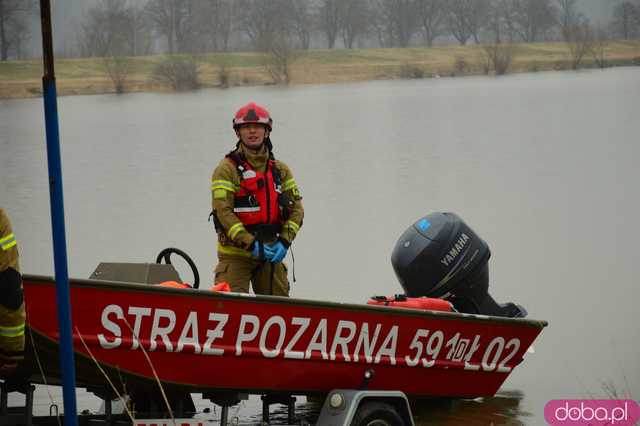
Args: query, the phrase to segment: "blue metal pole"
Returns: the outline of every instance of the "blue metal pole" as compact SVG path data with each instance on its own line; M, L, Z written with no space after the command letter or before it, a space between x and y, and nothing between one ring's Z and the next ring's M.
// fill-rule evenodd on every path
M43 78L43 92L50 191L50 199L56 287L57 312L58 316L60 342L59 343L60 367L62 372L64 409L64 422L66 426L77 426L77 414L75 384L75 367L71 328L71 317L65 229L63 191L57 105L57 99L54 67L50 0L40 0L43 46L44 73Z

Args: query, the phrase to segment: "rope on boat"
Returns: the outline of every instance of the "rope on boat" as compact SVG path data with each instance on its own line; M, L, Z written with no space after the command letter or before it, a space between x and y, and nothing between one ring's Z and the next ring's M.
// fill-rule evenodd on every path
M56 406L56 412L57 410L57 405L53 398L53 397L49 389L45 375L36 346L31 327L28 327L29 334L36 361L44 384L48 395L51 402L50 410L51 412L51 406ZM58 426L62 426L58 412L56 416L55 415L58 425Z
M160 381L152 362L145 349L144 350L144 345L140 344L139 346L143 353L151 369L155 379L161 392L162 396L174 426L177 426L173 413L172 409L169 402L164 389ZM131 326L126 318L124 318L124 321L127 326L136 340L141 341L137 335Z
M77 326L75 328L76 332L80 339L84 347L93 361L94 361L97 367L107 380L110 385L120 401L123 403L124 408L132 422L132 425L135 421L133 415L129 409L128 405L116 388L93 354L84 340L84 339Z
M119 365L116 365L116 369L121 386L125 395L129 395L128 394L126 387L126 384L124 380L123 379Z

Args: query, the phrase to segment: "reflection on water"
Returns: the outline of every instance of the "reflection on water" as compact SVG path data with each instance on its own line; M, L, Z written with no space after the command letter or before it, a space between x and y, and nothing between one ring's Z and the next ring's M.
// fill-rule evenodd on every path
M501 391L493 397L487 398L478 398L471 400L437 400L414 402L412 406L415 423L420 426L441 425L449 426L498 425L516 425L527 424L527 418L532 415L519 406L525 395L520 391Z
M305 402L301 403L296 403L295 410L295 418L293 424L315 424L318 418L320 410L322 405L317 403ZM279 425L291 424L288 421L288 410L286 405L273 405L270 411L270 424ZM261 415L254 415L242 420L241 424L254 425L262 423L262 416ZM304 401L305 397L299 397L300 400Z

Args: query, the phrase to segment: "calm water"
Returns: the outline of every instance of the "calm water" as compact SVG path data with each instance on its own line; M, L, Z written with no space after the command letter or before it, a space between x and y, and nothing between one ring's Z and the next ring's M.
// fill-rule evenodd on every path
M529 74L498 78L474 78L376 82L345 85L209 90L186 94L146 94L66 97L59 99L70 275L86 278L100 261L150 262L163 247L178 246L191 254L207 284L211 282L216 240L207 218L210 208L210 174L220 158L234 146L230 117L238 106L252 99L268 106L276 120L273 135L275 153L292 167L305 199L305 225L294 245L296 280L292 292L294 297L362 303L371 295L401 292L388 258L399 235L419 217L431 211L455 211L491 245L491 292L498 301L513 300L527 307L531 317L551 322L523 364L509 377L497 397L415 409L419 424L544 424L543 408L548 399L606 397L605 387L640 399L640 329L638 325L640 241L640 199L637 187L640 177L640 68L623 68L604 71ZM0 101L0 203L12 216L21 247L24 273L53 274L42 102L38 100ZM250 423L259 412L257 400L249 400L237 414ZM95 411L100 402L82 392L78 406ZM46 412L50 399L42 387L37 394L38 410Z

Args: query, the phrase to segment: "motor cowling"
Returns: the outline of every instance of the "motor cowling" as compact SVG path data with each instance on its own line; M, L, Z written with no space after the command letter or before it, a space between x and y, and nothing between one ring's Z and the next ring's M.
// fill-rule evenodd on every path
M489 280L488 262L491 253L487 243L483 240L456 214L435 212L419 219L401 235L392 252L391 260L395 273L407 296L412 297L436 297L450 301L458 312L507 317L524 317L528 314L524 308L513 303L497 304L488 292Z

